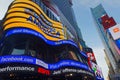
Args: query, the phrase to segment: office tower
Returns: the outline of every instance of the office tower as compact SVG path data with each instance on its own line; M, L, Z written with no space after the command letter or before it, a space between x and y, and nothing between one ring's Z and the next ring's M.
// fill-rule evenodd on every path
M62 15L55 4L49 0L14 0L9 7L3 20L2 27L3 32L2 35L2 39L0 42L0 80L67 80L84 80L86 79L95 80L94 72L91 70L87 63L87 59L88 59L87 55L82 52L79 47L77 42L78 38L75 30L67 20L64 15Z
M120 62L119 64L120 59L119 57L120 55L118 55L118 51L116 47L115 49L116 46L115 41L111 35L110 29L114 28L116 25L116 24L115 20L111 17L108 16L108 15L101 4L96 7L94 8L91 8L91 12L95 23L96 25L96 27L101 38L105 48L105 50L104 50L106 54L107 58L107 62L111 62L109 64L109 76L111 79L112 80L119 80L120 78L119 73L120 75L120 67L119 69ZM116 56L117 54L118 56Z
M77 22L75 18L74 13L72 6L73 4L72 5L72 0L62 0L64 1L58 0L52 0L58 7L66 18L70 23L72 26L73 27L75 27L73 28L77 31L76 32L78 35L79 42L81 43L82 47L86 47L85 42L83 39L80 28L78 27Z

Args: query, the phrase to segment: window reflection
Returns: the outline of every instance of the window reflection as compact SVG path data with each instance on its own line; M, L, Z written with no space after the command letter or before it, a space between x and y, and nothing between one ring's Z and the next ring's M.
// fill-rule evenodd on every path
M13 55L23 55L25 51L24 49L13 49L12 53L10 54Z

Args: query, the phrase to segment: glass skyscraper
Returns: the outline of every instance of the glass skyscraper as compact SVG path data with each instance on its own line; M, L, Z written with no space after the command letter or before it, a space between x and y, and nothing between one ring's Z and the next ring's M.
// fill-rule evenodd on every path
M78 26L77 23L76 18L75 20L74 12L72 6L72 0L62 0L64 1L58 0L52 0L58 7L66 18L74 28L75 29L78 36L79 41L83 47L86 47L85 43L82 36L81 31Z
M116 76L117 73L119 69L118 70L118 65L113 54L115 53L113 52L109 42L110 42L110 40L107 35L107 33L106 35L107 29L105 29L104 25L105 25L107 24L102 24L101 21L101 17L106 16L104 15L108 15L107 14L102 5L101 4L96 7L94 8L91 8L91 12L96 26L96 30L97 29L100 36L104 45L106 55L109 61L111 66L109 66L109 72L110 70L109 76L110 76L112 80L119 80Z

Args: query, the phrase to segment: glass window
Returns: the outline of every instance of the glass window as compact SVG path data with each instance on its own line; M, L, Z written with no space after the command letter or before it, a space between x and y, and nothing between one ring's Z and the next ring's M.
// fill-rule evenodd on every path
M45 6L41 1L41 7L43 10L44 5Z
M43 6L43 10L46 15L47 10L46 6Z
M35 2L35 0L31 0L34 2Z
M74 60L78 61L78 59L75 53L76 52L70 51L69 52L69 58Z
M5 43L5 45L4 43L0 50L0 55L6 55L10 54L11 49L10 45L11 46L9 43Z
M80 53L77 53L77 55L79 59L80 62L83 62L82 57L81 58Z
M56 54L55 55L55 61L63 60L67 59L76 60L74 61L79 61L79 60L76 54L77 54L77 51L74 51L77 49L73 48L70 48L70 46L65 47L67 46L61 46L63 47L59 47L60 51L55 51L58 53ZM63 49L62 50L62 48L63 48ZM55 50L55 49L54 48L54 50Z
M13 49L12 53L10 54L13 55L24 55L25 51L24 49Z
M21 55L25 54L25 42L23 42L15 41L11 39L7 41L5 41L5 44L4 42L3 46L0 52L1 52L1 55ZM13 43L13 41L14 41L14 42Z

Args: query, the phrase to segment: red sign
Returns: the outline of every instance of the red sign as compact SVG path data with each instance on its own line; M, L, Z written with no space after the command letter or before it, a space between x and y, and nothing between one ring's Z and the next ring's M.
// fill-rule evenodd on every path
M111 27L116 25L116 23L114 19L112 18L114 17L110 17L107 15L105 15L101 17L102 23L101 23L103 26L105 30Z
M50 71L43 68L38 68L38 73L49 75L50 75Z
M87 53L88 59L90 61L96 61L95 57L93 53Z

